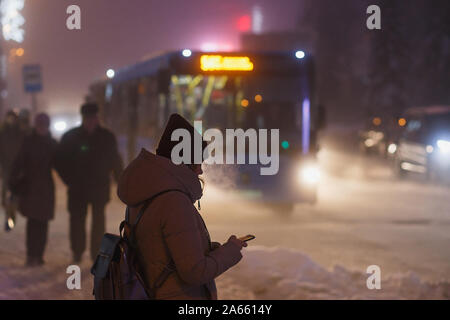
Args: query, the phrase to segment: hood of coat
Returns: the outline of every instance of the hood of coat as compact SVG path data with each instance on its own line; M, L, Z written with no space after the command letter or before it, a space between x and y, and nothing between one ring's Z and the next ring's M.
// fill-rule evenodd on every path
M202 197L202 193L201 185L197 175L189 168L185 164L178 165L174 164L170 159L152 154L143 148L137 158L132 161L122 174L118 184L118 197L126 204L132 206L148 199L160 192L170 189L179 189L189 194L193 203Z

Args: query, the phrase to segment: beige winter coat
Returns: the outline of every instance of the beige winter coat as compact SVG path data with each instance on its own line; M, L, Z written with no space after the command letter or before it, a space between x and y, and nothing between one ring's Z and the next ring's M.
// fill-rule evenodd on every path
M130 206L137 204L164 190L173 189L180 189L186 193L176 192L169 192L157 197L148 207L138 225L136 231L136 236L139 260L143 269L147 286L151 287L166 265L173 259L176 269L156 292L156 299L217 299L217 292L214 279L231 267L239 262L242 257L239 246L230 241L220 246L211 245L207 229L199 213L194 206L194 202L200 198L202 194L201 186L196 174L185 165L175 165L169 159L155 155L143 149L137 158L125 169L119 182L118 195L123 202ZM135 220L139 207L131 209L131 223Z

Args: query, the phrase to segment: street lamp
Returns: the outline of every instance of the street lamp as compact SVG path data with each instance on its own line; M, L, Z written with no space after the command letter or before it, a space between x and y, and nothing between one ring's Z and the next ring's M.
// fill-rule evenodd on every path
M24 8L25 0L0 0L0 23L4 41L14 41L19 43L23 42L25 33L23 27L25 20L20 11ZM0 116L2 115L3 109L3 99L6 95L6 70L0 70ZM2 43L0 43L0 59L3 59L4 54L3 52ZM23 48L21 52L19 49L16 53L19 57L24 54Z
M185 49L182 51L182 55L185 57L190 57L192 55L192 51L189 49Z
M295 56L297 59L303 59L305 56L305 52L301 50L297 50L299 51L296 51Z
M19 57L22 57L24 54L24 50L23 48L19 48L15 50L15 55Z
M110 79L114 78L115 74L115 71L112 69L108 69L106 73L107 77Z
M2 30L3 36L6 41L11 40L19 43L23 42L24 38L24 29L21 27L24 25L25 21L24 17L21 15L20 11L24 8L24 4L25 0L2 0L0 4L0 21L2 26Z

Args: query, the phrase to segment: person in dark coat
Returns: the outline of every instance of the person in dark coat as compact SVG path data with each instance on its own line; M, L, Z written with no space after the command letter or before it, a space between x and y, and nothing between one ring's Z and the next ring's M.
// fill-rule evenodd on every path
M27 109L21 109L18 115L18 123L19 127L24 134L27 135L31 132L30 116L30 111Z
M86 221L88 205L92 205L92 224L90 254L93 260L97 255L105 228L105 207L110 199L110 178L112 174L117 182L123 168L122 160L118 151L116 139L113 133L99 125L98 106L92 103L86 103L81 107L82 125L71 130L64 134L59 145L56 158L58 171L61 177L68 188L68 209L70 216L70 239L74 262L79 263L86 248Z
M156 155L144 149L139 155L124 171L118 185L118 197L130 207L130 222L133 223L144 201L167 190L180 190L166 192L156 198L150 203L137 226L135 236L138 260L148 288L153 288L165 268L170 266L173 270L156 291L156 299L190 300L195 299L217 299L217 291L214 279L239 262L242 258L241 249L247 244L232 235L224 245L212 241L204 221L193 204L202 197L202 189L199 177L202 173L201 164L194 164L193 150L191 150L191 163L174 164L171 159L171 151L178 142L171 141L172 132L179 128L185 129L194 137L194 128L181 116L174 114L170 118L159 144Z
M21 214L27 218L26 231L27 265L30 266L42 265L44 262L43 257L47 240L48 226L48 222L54 218L54 204L55 200L54 191L54 183L52 175L52 171L57 143L51 136L49 131L50 119L46 113L41 113L36 116L34 124L34 128L29 136L25 137L21 148L13 164L9 184L11 190L19 198L19 210Z
M5 230L10 231L15 226L15 215L17 207L17 200L8 188L8 182L12 167L13 162L22 144L25 133L20 128L18 115L13 111L11 110L7 112L4 123L0 129L0 165L2 176L2 205L5 209L6 216L5 217Z

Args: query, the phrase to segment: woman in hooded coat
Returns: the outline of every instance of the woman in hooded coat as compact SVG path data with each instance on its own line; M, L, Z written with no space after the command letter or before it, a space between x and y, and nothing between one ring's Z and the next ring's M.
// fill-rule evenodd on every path
M194 135L199 135L190 124L181 116L174 114L170 118L161 139L155 155L143 149L136 159L132 161L123 173L118 186L118 197L130 207L130 223L135 220L142 203L153 196L159 195L150 203L136 227L135 234L138 260L142 269L146 286L152 289L167 266L173 266L173 270L155 292L155 299L217 299L217 292L214 279L239 262L242 257L241 250L247 244L233 236L223 245L211 241L204 221L193 204L202 197L202 190L198 175L202 173L201 164L174 164L171 160L171 151L178 142L171 141L172 132L177 129L186 129L194 140ZM203 141L203 149L207 146Z
M48 228L48 222L54 218L54 204L55 200L54 191L54 183L52 175L53 162L56 149L57 143L51 136L49 131L50 119L46 113L41 113L36 116L33 131L24 140L20 150L17 155L13 164L11 175L9 181L10 189L19 197L19 210L27 219L26 232L27 266L35 266L44 264L43 257L47 240Z

